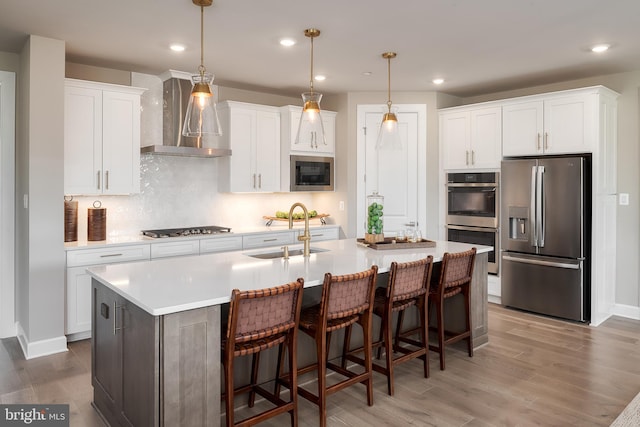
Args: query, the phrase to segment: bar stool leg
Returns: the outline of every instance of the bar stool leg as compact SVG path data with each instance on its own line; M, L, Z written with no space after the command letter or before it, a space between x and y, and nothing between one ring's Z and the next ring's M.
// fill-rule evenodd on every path
M287 343L289 364L289 381L290 397L293 403L293 408L289 411L291 420L292 427L298 427L297 408L297 400L298 402L297 389L297 350L294 346L293 338L290 338ZM278 376L276 382L278 385L280 376ZM278 399L279 397L279 384L278 386ZM281 343L280 347L284 346Z
M438 335L439 352L440 364L440 369L445 371L445 356L444 333L444 317L443 302L439 300L436 304L437 315Z
M368 373L368 378L366 382L367 394L367 402L368 406L373 406L373 390L372 357L372 333L371 316L365 316L362 323L364 340L365 368Z
M256 395L254 387L256 386L257 382L258 369L259 367L260 351L253 354L252 360L251 379L250 378L251 384L251 389L249 393L248 407L254 407L255 401L255 395Z
M392 317L385 313L382 320L381 326L385 326L381 329L384 329L384 344L385 352L386 366L388 373L387 378L388 388L388 392L391 397L394 393L394 373L393 352L392 348L393 346L392 339L393 341L392 332Z
M467 340L468 344L468 353L469 357L473 357L473 352L472 335L470 317L470 286L466 285L468 286L464 286L463 291L465 303L466 317L466 330L469 331L469 336Z
M234 392L233 369L233 360L228 360L224 363L225 377L226 379L225 384L225 388L226 400L225 398L226 426L231 427L234 425L234 407L233 403L234 399Z
M327 347L328 349L327 342L328 340L326 334L322 331L318 331L321 335L319 342L317 341L318 386L318 402L320 421L320 427L326 427L326 379Z
M351 325L350 325L345 328L343 344L342 352L341 367L346 370L347 354L348 353L349 353L350 344L351 332Z
M427 297L424 297L418 304L418 308L420 315L421 330L420 333L422 342L425 349L424 362L423 368L424 372L424 377L427 378L429 377L429 354L428 331L428 305L426 302Z

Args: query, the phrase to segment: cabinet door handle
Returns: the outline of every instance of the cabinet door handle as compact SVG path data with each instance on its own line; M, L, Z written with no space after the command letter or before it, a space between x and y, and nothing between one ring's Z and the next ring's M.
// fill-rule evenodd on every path
M124 254L120 253L115 253L111 254L106 254L100 255L101 258L114 257L121 256Z
M98 190L101 189L101 172L99 169L97 172L97 188Z
M109 188L109 172L107 169L105 172L105 189L108 190Z
M537 133L537 150L540 150L541 148L541 142L540 144L541 138L541 134L539 133Z
M258 174L258 188L260 188L261 190L262 185L261 185L262 183L261 174Z
M474 165L475 165L475 152L473 149L471 152L471 164Z
M467 149L465 152L465 163L468 167L469 163L469 152Z
M114 307L113 314L114 312L113 319L113 335L116 335L118 330L121 330L125 328L123 327L117 327L117 317L118 309L125 307L125 305L121 305L119 306L117 305L117 301L114 301L113 306Z
M253 177L253 187L255 190L256 186L256 175L254 172Z
M268 242L277 241L277 238L272 238L268 239L263 239L263 242Z
M548 140L548 132L545 132L544 137L544 148L546 151L549 147Z

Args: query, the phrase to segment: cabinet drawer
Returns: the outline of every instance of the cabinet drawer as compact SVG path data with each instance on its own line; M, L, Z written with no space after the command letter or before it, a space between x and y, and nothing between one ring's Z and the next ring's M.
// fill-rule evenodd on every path
M279 233L275 232L273 233L266 233L243 236L243 249L257 248L281 245L286 245L294 243L294 232L283 232Z
M82 249L67 251L66 257L67 261L67 267L116 263L135 261L150 260L150 247L147 243L141 245L115 246L106 247L102 248Z
M151 259L179 256L195 255L199 255L199 240L186 240L182 241L177 241L157 243L151 243Z
M224 237L218 238L204 239L200 240L200 254L241 250L243 247L243 240L242 236L235 236L231 237Z
M311 238L311 242L317 241L332 240L339 240L339 229L335 227L328 228L310 229ZM304 230L298 230L296 236L304 234Z

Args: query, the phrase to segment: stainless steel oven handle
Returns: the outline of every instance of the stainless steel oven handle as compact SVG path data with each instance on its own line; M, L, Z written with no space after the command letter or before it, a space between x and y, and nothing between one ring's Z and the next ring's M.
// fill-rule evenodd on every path
M446 183L447 188L448 187L463 188L482 187L497 187L497 183Z

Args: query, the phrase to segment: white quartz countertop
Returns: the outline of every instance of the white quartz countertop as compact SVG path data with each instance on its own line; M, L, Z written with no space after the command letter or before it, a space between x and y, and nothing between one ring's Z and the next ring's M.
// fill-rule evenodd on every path
M435 261L441 261L444 252L460 252L475 246L479 253L490 252L493 247L452 242L436 241L436 248L420 248L393 250L376 250L359 245L355 239L311 242L311 247L326 251L311 254L307 259L300 255L292 256L287 260L281 258L269 259L254 258L249 255L276 251L280 248L268 248L138 262L98 266L87 269L90 275L131 302L153 315L162 315L229 302L232 289L248 290L272 287L294 281L300 277L305 278L305 287L321 285L326 271L338 275L353 273L365 270L375 263L379 268L379 272L388 272L392 261L404 262L420 259L432 254ZM301 247L301 245L291 245L290 250Z

